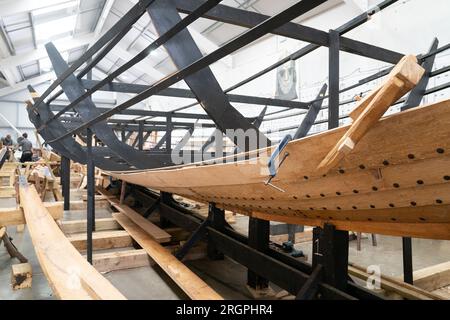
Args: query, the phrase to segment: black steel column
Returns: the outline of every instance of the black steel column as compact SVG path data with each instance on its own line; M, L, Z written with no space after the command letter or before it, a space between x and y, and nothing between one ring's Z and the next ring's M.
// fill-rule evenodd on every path
M269 248L270 230L270 222L268 221L252 218L249 219L249 224L248 245L252 248L264 253ZM269 280L266 279L260 276L251 270L248 270L248 278L247 282L248 286L254 289L263 289L269 287Z
M210 226L215 229L219 231L223 230L225 226L225 214L224 210L217 208L214 203L209 203L209 213L208 218L210 222ZM208 245L207 250L208 258L212 260L220 260L224 259L224 254L217 250L212 241L208 241Z
M63 156L61 156L61 177L62 193L64 200L64 210L70 210L70 174L71 176L70 169L70 159L67 158Z
M143 150L144 144L144 122L142 121L139 122L138 140L138 148L141 152Z
M406 283L413 284L413 271L412 250L412 239L407 237L403 237L405 238L402 238L402 244L403 262L404 282Z
M315 228L313 234L313 270L319 265L323 265L324 277L324 282L340 290L345 291L348 281L348 257L349 239L347 231L337 231L334 226L330 224L325 224L324 228Z
M330 29L329 36L330 45L329 48L329 111L329 117L328 119L329 129L337 128L339 125L339 86L340 88L339 79L340 65L339 61L340 53L340 43L339 32Z
M174 202L173 196L171 193L161 192L160 197L160 202L169 206ZM171 221L165 218L160 214L160 224L161 228L167 228L171 226Z
M87 128L87 259L92 265L93 244L92 238L92 234L95 230L95 165L93 160L92 145L92 139L93 135L91 130Z
M170 117L167 117L167 124L166 141L166 149L169 154L172 150L172 134L173 128L172 117L168 116Z

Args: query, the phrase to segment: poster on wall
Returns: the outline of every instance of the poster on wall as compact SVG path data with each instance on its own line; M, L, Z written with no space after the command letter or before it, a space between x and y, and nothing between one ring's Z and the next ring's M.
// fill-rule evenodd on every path
M275 98L279 99L288 100L293 100L298 98L297 91L297 78L296 65L295 61L290 61L281 66L277 69L276 86L276 91Z

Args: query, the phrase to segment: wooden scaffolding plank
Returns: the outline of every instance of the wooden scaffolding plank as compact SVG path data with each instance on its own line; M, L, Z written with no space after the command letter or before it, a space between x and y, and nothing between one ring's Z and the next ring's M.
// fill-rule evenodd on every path
M133 243L131 238L126 231L101 231L99 232L94 232L92 236L94 250L103 250L119 248L123 248L132 247ZM87 233L82 233L80 234L76 234L68 235L67 238L77 250L82 251L87 250Z
M428 291L433 291L450 285L450 261L415 271L413 276L414 280L414 285Z
M149 255L172 279L192 300L222 300L223 298L212 289L186 266L172 255L167 249L163 247L151 237L142 229L125 215L121 213L116 213L112 215L131 236Z
M170 234L157 226L142 216L137 212L131 208L125 205L120 204L120 202L117 198L113 197L109 194L102 188L97 188L98 192L100 192L110 203L114 207L120 212L127 216L131 220L135 223L142 229L146 232L156 241L160 243L165 243L170 242L172 238Z
M20 197L26 220L36 253L40 264L56 297L61 299L74 300L103 299L101 300L122 300L126 298L107 280L92 266L91 266L71 244L43 205L35 188L23 183L20 186Z
M0 208L0 226L18 226L26 224L26 222L23 210L20 208ZM55 220L59 220L63 218L63 203L44 203L44 206L48 211L51 216Z

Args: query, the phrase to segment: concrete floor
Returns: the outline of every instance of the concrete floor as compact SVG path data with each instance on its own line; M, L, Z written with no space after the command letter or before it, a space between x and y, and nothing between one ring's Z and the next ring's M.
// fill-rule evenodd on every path
M186 299L186 296L176 285L159 267L155 266L128 270L116 271L105 274L106 278L114 284L128 299L141 300L147 300L162 299L167 300ZM4 247L0 246L0 300L37 300L54 299L52 292L38 262L27 230L20 234L16 233L16 228L9 228L8 232L17 248L29 259L33 269L33 288L13 292L10 285L10 279L11 265L19 262L16 260L11 260ZM229 259L221 261L215 261L201 260L188 262L187 266L226 299L252 299L245 286L247 273L247 269ZM356 248L356 241L350 242L349 261L362 266L379 265L383 274L396 277L402 277L401 239L394 237L378 236L378 247L373 247L368 237L362 240L362 251L358 252ZM450 241L413 239L414 270L416 270L450 260ZM234 226L238 232L245 234L248 223L248 217L237 216ZM81 219L85 217L85 211L72 211L65 214L65 220ZM311 242L296 246L307 254L310 260L312 247ZM0 199L0 207L15 207L15 199ZM97 217L110 217L110 211L106 209L96 209ZM281 290L274 285L275 292Z

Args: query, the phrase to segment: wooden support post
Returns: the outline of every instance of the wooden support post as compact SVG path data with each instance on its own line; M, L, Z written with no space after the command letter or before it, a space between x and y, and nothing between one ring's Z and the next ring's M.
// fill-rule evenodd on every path
M32 268L31 264L27 263L23 263L21 264L17 264L12 266L11 278L11 282L13 290L19 290L29 288L33 287L32 286Z
M127 183L126 181L122 181L121 186L120 201L120 205L123 205L124 203L126 192L127 187Z

